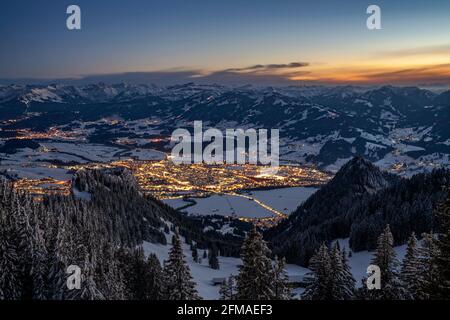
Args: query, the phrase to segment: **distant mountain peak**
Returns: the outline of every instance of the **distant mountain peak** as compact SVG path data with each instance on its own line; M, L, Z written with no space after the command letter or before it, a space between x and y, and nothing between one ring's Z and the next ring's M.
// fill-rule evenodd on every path
M397 179L395 176L382 171L371 162L360 156L356 156L344 165L336 174L332 181L336 184L340 184L344 187L345 185L353 190L354 193L358 188L360 192L367 192L372 193L377 191L390 185L393 180Z
M341 171L352 171L357 169L358 170L374 170L379 171L379 169L371 162L360 155L357 155L351 160L346 163L341 169Z

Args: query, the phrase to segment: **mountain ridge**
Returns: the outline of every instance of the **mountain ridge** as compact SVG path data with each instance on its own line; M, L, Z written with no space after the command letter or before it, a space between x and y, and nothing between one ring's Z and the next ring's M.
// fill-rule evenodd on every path
M54 127L64 130L80 129L82 122L90 122L95 129L94 135L101 134L106 143L114 143L113 139L120 135L128 137L137 135L126 126L129 121L152 122L151 131L167 136L176 129L191 127L194 120L202 120L206 126L220 129L235 128L275 128L280 130L281 162L315 165L328 170L336 170L345 162L359 154L385 168L407 168L412 174L423 168L432 169L436 164L443 166L449 163L450 147L450 92L438 93L414 87L380 87L374 88L348 87L241 87L235 88L218 85L199 85L192 83L167 87L119 84L111 86L101 83L77 87L60 85L42 86L23 86L15 85L0 87L0 121L5 121L0 126L4 130L29 129L42 132ZM112 117L120 122L107 129L101 121ZM144 131L138 135L145 135Z

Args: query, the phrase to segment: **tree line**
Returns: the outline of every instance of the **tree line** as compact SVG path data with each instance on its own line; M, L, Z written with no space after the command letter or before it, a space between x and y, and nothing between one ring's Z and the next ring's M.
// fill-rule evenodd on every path
M303 299L314 300L349 300L353 299L364 300L436 300L450 299L450 197L441 204L435 212L435 219L438 232L422 234L422 241L418 241L414 232L409 237L405 256L401 264L397 259L394 247L394 238L388 224L377 240L377 247L372 259L371 264L378 267L380 271L380 289L369 290L366 283L367 279L363 279L360 287L356 288L356 283L351 273L345 250L341 250L336 242L331 248L325 244L320 247L310 261L309 267L311 271L306 280L306 289L302 296Z

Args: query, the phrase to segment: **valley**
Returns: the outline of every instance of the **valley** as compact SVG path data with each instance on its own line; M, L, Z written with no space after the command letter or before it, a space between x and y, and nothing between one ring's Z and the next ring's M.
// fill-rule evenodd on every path
M169 87L94 84L78 87L60 85L38 86L0 86L0 174L13 181L17 188L39 196L46 194L68 194L72 192L71 179L76 170L121 167L132 171L143 191L191 215L218 215L237 218L264 226L272 226L285 218L305 200L303 190L294 195L282 194L293 188L313 188L325 184L347 162L359 154L382 169L405 177L449 166L450 144L450 133L444 124L448 118L448 92L438 93L418 88L374 87L333 87L309 86L270 88L233 88L217 85L198 85L190 83ZM227 128L277 128L280 132L280 168L276 174L270 174L264 166L224 164L216 165L196 164L174 165L169 155L172 148L171 133L178 128L192 129L192 123L201 119L206 127L215 127L224 132ZM268 197L259 198L251 193L265 192ZM273 199L292 204L280 206Z
M58 165L47 163L50 159L45 157L48 150L41 151L45 158L27 155L27 161L18 162L14 168L10 164L7 168L0 165L0 172L3 167L3 175L13 177L15 188L39 196L46 194L54 194L69 195L73 190L71 178L73 173L79 170L88 169L126 168L130 170L136 178L141 190L170 205L173 200L187 201L182 206L189 206L189 201L199 203L210 202L204 208L197 212L198 206L189 209L188 214L201 215L220 215L232 217L266 226L274 225L280 220L286 218L290 211L285 208L279 209L267 203L267 195L278 190L282 192L290 187L308 187L312 188L324 184L330 179L331 175L318 169L301 166L281 166L276 174L267 174L264 166L246 165L226 165L189 164L176 165L168 158L161 160L136 160L131 158L108 162L90 162L66 165L62 163ZM266 193L265 197L252 196L252 191L256 193ZM84 156L96 158L95 152ZM67 159L68 153L61 153L60 156ZM300 203L300 192L297 200L290 202ZM64 148L69 149L67 143ZM34 163L31 159L38 159ZM224 202L225 205L217 205ZM237 201L240 203L230 204Z

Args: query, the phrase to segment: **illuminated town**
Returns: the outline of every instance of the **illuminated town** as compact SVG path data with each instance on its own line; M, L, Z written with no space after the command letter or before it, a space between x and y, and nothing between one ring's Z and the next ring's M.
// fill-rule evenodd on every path
M133 171L142 189L160 199L168 199L186 196L193 197L202 197L211 194L233 194L240 190L305 186L320 185L329 180L329 175L316 169L293 166L281 166L276 173L270 174L260 173L266 170L269 172L271 168L262 166L225 164L218 165L194 164L175 165L170 159L160 161L123 161L113 162L112 165L126 167Z
M330 175L316 169L296 166L280 166L276 172L270 173L271 168L262 166L225 164L218 165L196 164L189 164L177 165L168 159L157 161L139 161L131 160L116 161L109 163L94 163L62 167L65 169L74 171L82 169L125 167L133 172L142 190L160 200L183 198L203 198L215 194L242 197L254 202L263 208L271 212L274 216L261 218L239 218L241 220L255 223L262 226L269 226L275 224L282 219L286 218L286 214L271 207L261 201L241 192L245 190L268 189L305 186L322 185L330 179ZM44 194L70 194L71 181L60 181L48 178L39 180L27 179L19 179L14 182L15 187L40 197Z
M46 179L21 179L13 181L13 185L16 189L25 191L38 197L39 198L46 194L70 195L71 181L63 181L50 178Z

